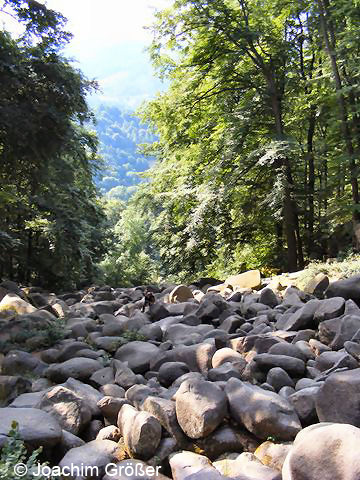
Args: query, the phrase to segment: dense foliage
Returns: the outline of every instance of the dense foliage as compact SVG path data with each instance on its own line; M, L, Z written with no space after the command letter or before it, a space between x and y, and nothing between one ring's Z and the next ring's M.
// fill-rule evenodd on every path
M98 200L93 178L98 169L97 139L85 126L92 116L86 102L86 94L97 86L89 81L61 55L61 48L71 36L64 30L65 19L59 14L34 1L16 0L6 0L2 4L1 13L13 15L24 24L24 34L15 41L6 30L0 30L0 75L1 79L0 104L0 277L58 287L69 287L74 283L89 282L93 276L96 263L103 255L104 215Z
M275 267L292 270L300 269L307 260L337 254L330 247L338 225L352 225L353 248L359 249L359 215L358 168L360 145L360 46L358 39L360 4L357 0L293 0L175 0L172 6L158 14L151 51L152 59L160 74L168 80L170 88L142 109L142 118L151 123L160 140L143 149L158 159L150 172L151 182L147 190L146 213L150 208L151 242L160 253L162 273L188 276L198 273L219 274L251 267ZM340 234L337 250L351 247Z
M90 282L96 277L117 286L144 283L161 278L185 279L201 275L222 276L245 269L260 267L266 275L274 270L297 270L311 259L320 259L350 250L360 251L360 202L358 180L360 141L360 46L358 39L360 0L173 0L170 7L159 13L153 26L154 40L149 52L155 66L170 88L143 106L139 113L144 125L131 115L105 106L97 112L97 129L104 161L101 176L97 138L86 126L92 116L85 101L87 93L96 87L60 53L69 38L62 15L33 0L6 0L0 3L0 11L16 17L24 26L24 34L15 41L5 30L0 31L0 162L0 277L61 287ZM99 202L94 179L106 197ZM139 172L143 171L152 164L139 187ZM135 146L142 142L142 156Z

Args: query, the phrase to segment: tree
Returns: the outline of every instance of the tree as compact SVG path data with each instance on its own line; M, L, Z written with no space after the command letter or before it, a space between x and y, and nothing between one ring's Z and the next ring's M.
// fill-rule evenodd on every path
M34 1L5 1L3 8L10 8L26 26L25 34L16 41L5 31L0 31L0 72L2 80L2 88L0 94L0 183L3 201L0 205L0 229L2 233L0 275L23 282L37 282L47 286L64 286L83 281L91 281L96 263L104 252L102 248L104 216L98 202L93 177L100 165L96 152L98 140L84 125L93 117L86 103L86 94L97 86L88 80L61 55L59 49L70 37L62 28L66 19Z
M354 185L354 174L344 175L344 141L339 130L339 118L334 107L337 101L330 76L331 62L323 42L323 34L319 29L319 11L314 3L306 0L290 2L270 0L260 2L253 0L199 1L177 0L171 8L161 12L153 28L155 39L151 48L152 58L161 75L168 79L170 86L168 91L146 105L142 111L143 118L151 123L160 140L145 150L157 157L158 162L150 172L150 190L161 219L156 235L159 247L167 250L167 265L175 270L189 273L225 262L230 269L240 269L241 249L259 250L258 267L265 263L281 268L293 270L303 265L303 258L319 258L329 254L328 239L337 224L348 222L350 210L347 205L350 197L348 177ZM357 102L358 47L355 30L358 7L355 1L343 0L338 8L331 8L331 14L336 20L337 50L342 59L343 95L347 96L349 128L354 142L359 132ZM287 263L284 259L284 238L286 242Z

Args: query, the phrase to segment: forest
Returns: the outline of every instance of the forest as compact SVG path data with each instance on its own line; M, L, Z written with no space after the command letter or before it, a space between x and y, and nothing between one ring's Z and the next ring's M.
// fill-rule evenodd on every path
M96 120L94 127L99 141L99 154L103 160L104 166L95 181L100 191L100 194L110 198L117 198L126 201L136 191L137 185L144 180L139 177L138 173L146 170L150 168L153 159L140 154L137 147L139 143L149 143L155 141L156 138L134 113L125 111L115 106L101 105L94 111Z
M183 280L201 276L221 277L250 268L260 268L265 276L274 271L297 271L311 261L360 251L360 202L358 178L360 143L360 46L358 39L360 20L359 0L207 0L176 0L156 16L149 53L158 75L168 81L169 89L143 105L136 114L152 129L132 138L141 154L155 160L132 195L101 196L98 178L102 171L104 185L114 189L119 175L105 174L114 158L108 147L101 157L103 137L94 133L94 114L86 104L87 93L98 87L60 53L72 36L66 29L65 17L32 0L4 0L1 7L24 25L24 35L16 40L3 28L0 41L0 277L64 289L103 280L112 285L128 285L173 278ZM99 124L107 119L98 111ZM129 178L125 186L135 185Z

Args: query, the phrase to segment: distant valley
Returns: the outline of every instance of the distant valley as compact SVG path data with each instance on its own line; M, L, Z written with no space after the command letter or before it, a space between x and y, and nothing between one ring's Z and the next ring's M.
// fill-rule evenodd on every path
M138 145L155 141L157 139L136 116L130 112L126 112L115 106L106 106L102 105L95 110L96 120L95 128L100 142L99 148L99 152L105 164L105 168L100 178L96 181L101 193L111 198L128 199L135 190L137 185L143 180L137 174L148 169L154 160L138 153Z

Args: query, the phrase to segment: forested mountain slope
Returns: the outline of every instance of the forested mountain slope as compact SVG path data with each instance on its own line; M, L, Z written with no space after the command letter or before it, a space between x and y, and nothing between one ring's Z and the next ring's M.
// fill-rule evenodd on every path
M149 131L145 124L141 124L140 119L130 112L123 111L115 106L102 105L95 110L96 122L95 127L99 141L99 152L104 162L104 168L97 183L102 193L107 193L109 197L113 197L125 199L136 189L135 187L141 180L136 172L142 172L148 169L152 163L151 159L142 155L138 151L138 145L154 141L155 137Z

